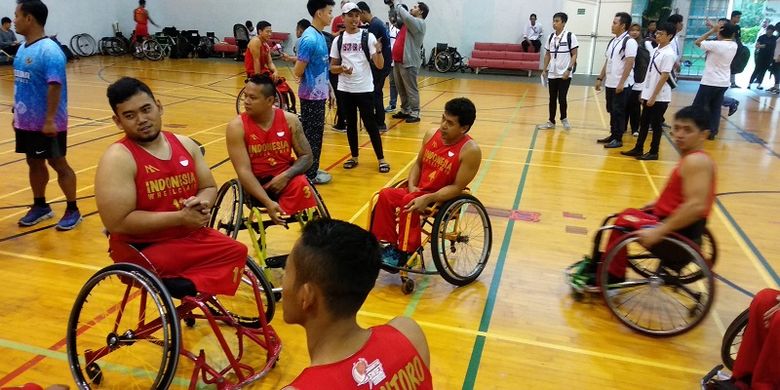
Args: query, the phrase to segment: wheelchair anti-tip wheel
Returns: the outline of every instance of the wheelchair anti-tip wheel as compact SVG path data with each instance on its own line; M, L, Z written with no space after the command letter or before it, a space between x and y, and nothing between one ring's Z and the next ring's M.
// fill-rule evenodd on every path
M261 324L258 311L257 300L260 299L266 322L270 323L275 313L275 301L271 284L267 279L257 263L248 257L239 286L234 296L221 295L216 297L217 301L223 306L238 324L250 328L260 328ZM256 298L255 294L256 289L259 293Z
M125 263L119 263L105 267L90 278L78 294L67 324L67 354L72 375L78 388L89 389L94 387L124 389L130 388L165 389L171 384L178 364L181 334L175 307L170 296L160 280L150 272L136 265Z
M695 249L692 245L677 235L664 237L662 241L649 250L640 245L636 232L627 235L608 252L598 271L598 280L604 300L612 313L623 323L631 329L650 336L671 336L683 333L693 328L702 321L711 308L714 298L714 277L709 265ZM609 270L619 270L625 268L625 280L618 280L614 277L610 277ZM625 264L620 263L621 253L625 254Z
M243 206L244 202L243 191L237 179L233 179L223 184L218 191L208 226L234 239L236 238L243 222Z
M733 370L733 366L737 356L738 351L742 341L743 334L749 318L749 309L746 309L736 317L728 327L724 335L721 348L721 357L724 364L729 370Z
M441 206L434 221L432 229L431 248L433 261L441 276L448 282L457 286L464 286L477 279L485 267L489 258L492 244L492 228L487 212L483 205L472 195L463 194L446 202Z

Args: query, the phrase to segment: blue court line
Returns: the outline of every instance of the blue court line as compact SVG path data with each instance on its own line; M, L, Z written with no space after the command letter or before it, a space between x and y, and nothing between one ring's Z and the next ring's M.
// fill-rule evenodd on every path
M483 333L488 331L493 312L495 305L497 292L499 288L508 251L509 246L511 242L514 225L514 220L510 219L507 225L500 250L480 324L479 331ZM476 337L462 389L473 389L475 384L477 375L479 368L486 338L482 333ZM532 138L516 193L512 209L518 209L521 201L539 129L535 129Z
M751 298L753 298L755 294L754 294L747 290L741 287L735 283L716 273L713 273L715 278L727 285L747 296Z

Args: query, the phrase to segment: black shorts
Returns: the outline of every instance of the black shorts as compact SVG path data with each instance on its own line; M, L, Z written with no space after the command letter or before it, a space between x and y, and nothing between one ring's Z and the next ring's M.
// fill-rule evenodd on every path
M67 148L67 132L58 132L56 136L52 137L48 137L39 131L28 131L15 129L16 141L16 153L21 153L26 154L27 158L34 159L45 159L65 157Z

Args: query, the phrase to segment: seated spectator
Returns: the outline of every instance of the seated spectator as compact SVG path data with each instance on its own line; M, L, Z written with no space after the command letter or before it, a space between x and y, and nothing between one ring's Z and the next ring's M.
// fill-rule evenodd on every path
M425 335L415 321L407 317L396 317L386 324L365 329L357 324L356 315L376 281L380 264L380 247L374 236L358 226L346 222L328 219L319 219L306 224L288 259L282 285L284 322L301 325L305 329L310 363L286 389L370 389L401 388L401 383L413 383L417 386L402 388L432 389L432 377L429 369L430 355Z
M0 49L8 55L12 56L16 55L20 44L17 39L16 34L11 29L11 19L7 17L2 17L2 24L0 27Z
M524 52L529 52L530 45L534 48L532 52L537 53L540 51L541 45L541 38L543 34L543 29L541 25L537 25L536 22L537 18L536 14L531 14L529 20L529 24L527 25L523 35L523 40L521 43Z
M304 174L312 164L312 150L303 132L301 123L296 115L274 107L275 89L273 81L267 76L252 76L246 84L244 105L246 111L231 121L227 126L226 139L229 156L244 190L267 209L270 216L275 223L284 224L282 215L290 215L316 206L316 200Z

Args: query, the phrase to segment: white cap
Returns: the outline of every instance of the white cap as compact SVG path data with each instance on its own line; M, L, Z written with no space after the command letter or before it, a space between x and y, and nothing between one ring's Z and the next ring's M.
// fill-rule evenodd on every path
M342 14L346 14L353 10L359 10L358 6L355 3L349 2L345 4L344 4L342 8Z

